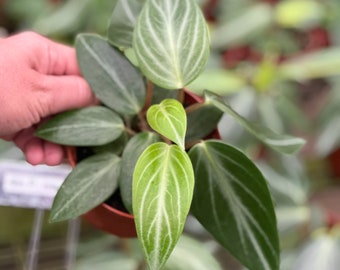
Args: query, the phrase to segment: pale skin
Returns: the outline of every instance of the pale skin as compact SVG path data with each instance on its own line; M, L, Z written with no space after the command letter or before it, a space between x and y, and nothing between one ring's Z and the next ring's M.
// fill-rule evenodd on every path
M5 140L12 141L22 150L28 162L34 165L40 164L55 165L60 164L64 158L64 150L62 146L45 141L34 136L35 129L44 121L53 115L67 110L79 108L95 104L96 99L89 86L80 73L74 48L54 42L33 32L25 32L0 40L0 138Z

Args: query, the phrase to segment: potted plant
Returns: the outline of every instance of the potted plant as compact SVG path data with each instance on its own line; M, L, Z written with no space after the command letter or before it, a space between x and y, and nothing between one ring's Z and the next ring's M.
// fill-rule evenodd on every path
M266 181L257 167L244 153L216 136L212 136L223 113L231 115L236 121L264 144L280 152L293 153L305 143L302 139L278 134L239 115L223 98L207 89L199 100L191 91L190 83L201 75L209 56L209 32L200 8L195 0L162 0L132 1L117 0L106 37L90 34L77 35L75 45L81 71L102 104L59 114L41 126L35 135L47 140L75 148L78 162L57 193L51 212L51 221L59 221L85 215L93 222L101 208L123 215L132 227L132 231L120 233L115 230L120 225L116 222L110 225L114 233L124 237L133 236L135 227L149 269L161 269L169 257L183 230L187 215L192 214L216 240L250 270L279 269L279 247L274 208Z

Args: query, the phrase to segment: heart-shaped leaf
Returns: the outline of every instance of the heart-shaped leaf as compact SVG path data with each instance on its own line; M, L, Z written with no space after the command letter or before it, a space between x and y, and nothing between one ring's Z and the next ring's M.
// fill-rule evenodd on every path
M195 145L189 153L195 171L195 191L192 206L192 212L199 221L209 232L243 264L251 270L277 270L279 266L279 245L275 214L273 205L266 181L255 165L242 153L236 149L220 141L210 140Z
M90 85L92 90L103 103L114 110L123 115L134 115L138 113L144 105L145 99L145 85L142 74L117 50L110 45L108 41L96 35L88 34L81 34L77 36L75 45L77 53L78 60L82 73Z
M124 50L124 49L132 47L132 42L133 32L137 18L143 6L143 2L135 0L118 0L113 11L110 22L108 30L108 36L109 42L120 49Z
M52 206L50 219L52 222L65 220L77 217L87 212L106 200L114 191L117 187L120 170L120 158L114 154L108 153L92 156L80 162L73 170L66 179L58 191Z
M58 144L78 146L93 146L105 144L113 141L121 135L125 127L123 122L119 115L109 109L102 106L93 106L85 108L61 113L42 125L37 131L35 135L39 137Z
M182 232L190 207L194 185L194 176L192 166L189 158L186 152L182 150L176 145L170 145L160 142L150 146L143 152L136 165L133 177L133 209L138 237L150 269L155 270L161 269L164 264L167 260L176 244Z
M305 140L300 138L282 134L278 134L264 126L251 122L246 119L240 115L229 106L222 98L211 92L207 91L205 93L205 98L207 103L211 103L222 111L230 115L241 125L261 141L268 146L277 151L282 153L291 154L297 151L305 144Z
M184 150L184 143L187 124L186 114L182 104L174 99L165 99L159 104L152 105L147 112L147 120L150 126L156 131L167 138L179 145Z
M195 0L150 0L145 3L136 24L133 39L133 46L141 69L145 76L158 85L167 89L178 89L183 87L195 79L201 72L204 68L209 55L209 35L207 26L203 15L198 5Z
M138 159L143 151L150 145L156 142L160 141L160 138L157 134L149 132L143 132L136 135L130 139L125 148L122 155L122 165L121 174L119 180L120 192L125 208L132 214L132 178L134 169Z

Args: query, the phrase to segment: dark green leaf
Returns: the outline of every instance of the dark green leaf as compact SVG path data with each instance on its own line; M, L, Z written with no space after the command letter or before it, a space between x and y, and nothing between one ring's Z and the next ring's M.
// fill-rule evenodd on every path
M182 150L176 145L170 145L160 142L151 145L144 151L137 162L133 176L133 210L138 238L144 252L150 270L160 270L167 260L176 244L182 232L190 207L194 185L194 178L193 169L189 158L186 152Z
M270 194L265 179L257 168L244 154L232 147L220 141L212 140L198 143L190 150L189 155L193 164L196 179L194 196L192 204L192 211L195 216L208 231L243 264L251 270L277 270L279 266L279 247L275 213Z
M222 111L229 114L231 116L241 125L251 133L265 144L275 150L284 153L289 154L293 153L297 151L305 144L305 140L295 137L276 133L268 128L258 124L249 121L240 115L229 106L222 98L211 92L207 91L205 93L206 102L212 104L218 108Z
M93 91L96 95L104 104L123 115L134 115L138 113L144 105L145 99L145 84L142 76L138 70L117 50L111 46L106 40L96 35L86 34L79 34L76 40L76 46L78 61L82 72L84 76L89 83Z
M160 103L165 99L177 99L178 97L179 91L173 90L175 91L170 91L167 89L162 88L156 85L154 85L152 99L152 104L156 104Z
M59 114L44 124L37 130L36 135L41 138L60 144L76 146L92 146L105 144L113 141L121 135L124 129L124 123L118 114L107 108L100 106L93 106Z
M121 136L112 142L103 145L91 147L91 148L95 154L101 154L99 153L109 152L115 154L119 156L121 155L129 139L129 134L128 136L127 132L123 132Z
M186 138L187 141L201 139L212 133L213 131L217 129L217 125L223 114L223 112L214 106L206 103L202 103L197 109L187 114L187 118L188 124Z
M120 192L125 208L132 214L132 177L134 169L138 159L143 151L150 145L160 140L160 138L157 134L149 132L143 132L138 134L131 138L126 146L122 155L122 167L121 174L119 180L120 188Z
M118 183L118 179L120 172L120 158L113 154L105 153L106 154L97 155L90 157L84 160L77 165L66 179L60 188L54 200L51 212L50 221L60 221L77 217L87 212L106 200L114 191L117 187Z

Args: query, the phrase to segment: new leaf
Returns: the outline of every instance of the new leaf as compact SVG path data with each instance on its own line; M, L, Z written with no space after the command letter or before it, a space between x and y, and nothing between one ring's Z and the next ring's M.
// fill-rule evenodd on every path
M180 148L184 150L184 144L187 122L186 113L181 103L174 99L165 99L159 104L152 105L147 112L147 119L149 124L153 129L159 133L177 144Z

